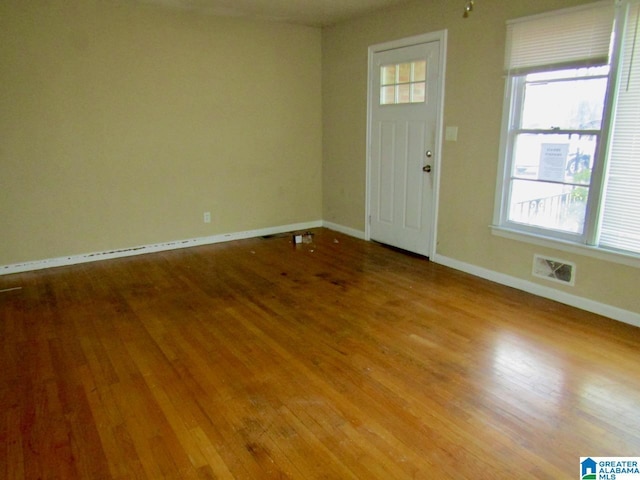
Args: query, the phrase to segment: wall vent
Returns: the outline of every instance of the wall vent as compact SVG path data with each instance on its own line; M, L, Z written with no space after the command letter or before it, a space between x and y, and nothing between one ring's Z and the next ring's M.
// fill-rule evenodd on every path
M533 275L542 278L567 285L575 286L575 274L576 266L574 263L558 259L535 254L533 262Z

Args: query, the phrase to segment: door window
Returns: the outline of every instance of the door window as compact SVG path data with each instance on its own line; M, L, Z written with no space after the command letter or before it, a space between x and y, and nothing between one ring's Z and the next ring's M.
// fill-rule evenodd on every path
M417 103L424 103L426 100L426 73L427 65L425 60L418 60L410 62L388 64L381 66L380 78L381 82L380 91L380 97L379 101L380 105L391 105Z

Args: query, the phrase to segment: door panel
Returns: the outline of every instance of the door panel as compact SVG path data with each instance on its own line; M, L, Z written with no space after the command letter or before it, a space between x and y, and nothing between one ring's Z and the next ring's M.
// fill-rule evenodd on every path
M392 224L394 220L394 209L395 187L394 182L395 170L395 156L394 154L396 142L396 125L392 122L381 122L379 126L379 142L380 156L385 160L378 163L378 182L380 201L377 202L378 208L378 217L380 222Z
M405 219L403 227L419 231L422 227L422 205L418 202L412 201L412 199L419 199L423 198L423 188L424 180L421 174L417 173L422 171L422 148L419 147L425 144L425 129L426 127L424 122L409 122L407 127L408 135L406 142L408 149L406 156L405 179L406 177L404 188L405 192L404 203Z

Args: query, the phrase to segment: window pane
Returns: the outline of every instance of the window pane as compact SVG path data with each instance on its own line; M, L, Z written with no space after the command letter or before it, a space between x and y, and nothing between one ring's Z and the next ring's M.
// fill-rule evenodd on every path
M412 81L417 82L424 82L426 79L426 61L417 61L413 63L414 69Z
M407 83L411 81L411 63L403 63L398 65L399 71L398 79L398 83Z
M597 142L597 137L593 135L563 134L519 134L516 139L514 148L512 176L519 178L534 180L541 180L590 185L591 175Z
M551 81L542 80L531 82L529 76L525 88L525 95L521 128L527 129L550 129L555 128L581 130L587 129L600 130L607 83L607 78L577 79L567 79Z
M547 81L559 79L574 79L592 76L607 76L611 68L607 65L604 66L599 66L585 67L572 69L545 71L528 74L526 77L527 81L532 82Z
M396 65L395 64L391 65L386 65L381 67L381 85L392 85L396 83Z
M397 86L398 90L398 98L397 103L410 103L411 99L410 95L411 93L411 85L407 84L405 85L399 85Z
M579 234L583 234L585 214L588 194L588 186L580 187L536 181L522 180L512 180L510 198L509 221L520 223L526 225Z
M412 85L412 102L415 103L419 103L424 102L426 97L425 92L425 83L421 82L422 83L416 83Z
M380 104L384 105L395 104L395 86L381 86Z

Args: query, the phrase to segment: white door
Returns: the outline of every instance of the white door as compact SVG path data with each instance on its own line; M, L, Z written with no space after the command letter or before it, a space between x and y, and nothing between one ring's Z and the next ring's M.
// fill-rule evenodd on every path
M440 41L431 42L374 52L370 64L370 132L369 187L369 236L373 240L426 256L430 255L434 222L434 195L436 146L436 135L441 102L440 93Z

